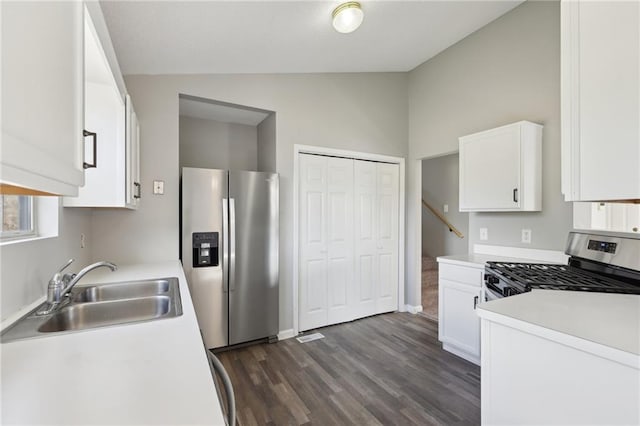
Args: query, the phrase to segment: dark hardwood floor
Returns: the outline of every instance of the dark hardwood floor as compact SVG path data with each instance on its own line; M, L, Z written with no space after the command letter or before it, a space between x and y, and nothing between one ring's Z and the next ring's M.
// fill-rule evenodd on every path
M305 343L290 339L273 344L261 344L217 354L227 370L234 385L239 425L297 425L306 424L329 425L358 425L381 424L385 425L480 424L480 368L442 350L437 339L437 324L424 316L405 313L391 313L319 329L326 338Z

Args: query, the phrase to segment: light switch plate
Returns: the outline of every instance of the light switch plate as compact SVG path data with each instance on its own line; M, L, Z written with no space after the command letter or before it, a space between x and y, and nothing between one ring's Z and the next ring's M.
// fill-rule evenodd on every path
M154 180L153 183L153 194L158 195L163 195L164 193L164 181Z
M480 240L486 241L487 239L488 241L488 228L480 228Z
M448 204L444 204L443 208L444 212L444 213L448 213L449 209L449 208Z

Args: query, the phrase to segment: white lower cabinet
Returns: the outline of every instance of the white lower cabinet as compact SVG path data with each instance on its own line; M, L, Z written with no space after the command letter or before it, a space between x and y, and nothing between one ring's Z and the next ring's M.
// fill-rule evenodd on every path
M480 264L476 267L457 265L439 262L439 339L443 344L444 349L478 365L480 364L480 320L476 313L476 307L482 298L482 281L484 266Z
M385 312L396 311L398 306L399 238L399 165L317 155L300 154L299 161L299 273L300 331L307 330Z
M528 327L508 325L482 318L481 413L483 425L570 425L590 424L595 425L638 425L640 421L640 364L630 365L620 361L633 355L627 352L618 358L603 356L605 347L555 330L544 334L550 338L541 337L538 327L522 322ZM593 346L600 346L596 352Z

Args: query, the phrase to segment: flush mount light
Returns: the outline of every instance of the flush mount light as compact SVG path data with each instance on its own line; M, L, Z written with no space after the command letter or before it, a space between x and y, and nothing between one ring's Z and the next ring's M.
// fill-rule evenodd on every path
M332 13L333 23L335 30L341 33L349 33L355 31L362 23L364 15L359 2L351 1L342 4L335 8Z

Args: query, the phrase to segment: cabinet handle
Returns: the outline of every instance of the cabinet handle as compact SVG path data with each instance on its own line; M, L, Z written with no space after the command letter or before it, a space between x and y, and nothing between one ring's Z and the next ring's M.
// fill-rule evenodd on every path
M474 304L473 309L475 310L477 306L479 298L479 296L474 296Z
M88 164L85 160L83 163L83 168L85 169L92 168L96 168L97 166L97 133L88 131L87 130L83 130L83 136L84 138L88 137L92 137L93 141L93 162Z
M515 188L513 190L513 202L518 202L518 190L519 189Z
M141 184L137 182L134 182L135 190L136 188L136 193L134 194L134 198L136 199L140 199L141 197Z

